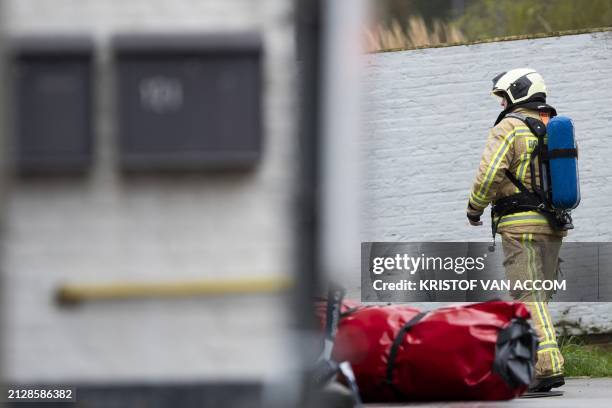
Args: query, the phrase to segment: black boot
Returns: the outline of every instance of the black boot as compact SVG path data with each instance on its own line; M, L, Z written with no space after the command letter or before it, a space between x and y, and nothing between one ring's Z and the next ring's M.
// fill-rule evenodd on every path
M529 387L528 392L549 392L553 388L557 388L563 386L565 383L563 375L557 375L555 376L535 378L532 382Z

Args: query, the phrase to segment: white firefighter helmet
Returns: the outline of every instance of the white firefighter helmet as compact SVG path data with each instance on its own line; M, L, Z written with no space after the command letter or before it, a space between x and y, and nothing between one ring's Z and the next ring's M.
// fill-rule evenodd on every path
M547 90L542 76L533 69L529 68L518 68L500 74L493 78L493 87L492 94L498 96L507 98L510 104L514 104L530 100L537 100L545 102L547 94Z

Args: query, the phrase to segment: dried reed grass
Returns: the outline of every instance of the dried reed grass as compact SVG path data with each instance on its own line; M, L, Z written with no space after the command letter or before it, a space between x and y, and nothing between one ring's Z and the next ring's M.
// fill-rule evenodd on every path
M466 39L462 32L454 25L436 20L433 24L430 30L421 16L413 16L408 19L407 23L403 26L399 21L394 20L387 26L379 24L366 30L365 34L366 42L366 48L368 52L373 52L392 49L410 49L418 47L436 45L448 43L462 42Z

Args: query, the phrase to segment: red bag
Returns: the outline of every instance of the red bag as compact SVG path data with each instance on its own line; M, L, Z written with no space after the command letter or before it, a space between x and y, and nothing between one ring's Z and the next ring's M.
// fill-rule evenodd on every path
M360 306L355 303L344 303L333 350L333 359L338 362L347 361L352 365L363 400L373 402L424 400L506 400L522 395L533 377L537 337L526 321L529 317L528 309L521 303L495 301L464 306L450 307L424 313L414 308L400 305L378 306ZM324 306L317 304L317 314L323 324L325 320Z

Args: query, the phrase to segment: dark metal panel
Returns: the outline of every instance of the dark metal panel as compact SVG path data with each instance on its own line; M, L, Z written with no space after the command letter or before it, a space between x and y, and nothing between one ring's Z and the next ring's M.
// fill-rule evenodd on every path
M175 169L237 168L250 167L258 161L261 153L261 43L255 43L252 36L202 36L141 37L116 37L114 47L117 56L119 127L121 162L126 169Z
M49 173L83 171L91 164L92 138L92 42L87 38L75 37L43 38L33 37L17 39L11 44L13 83L14 116L13 120L15 161L18 171L22 173Z

